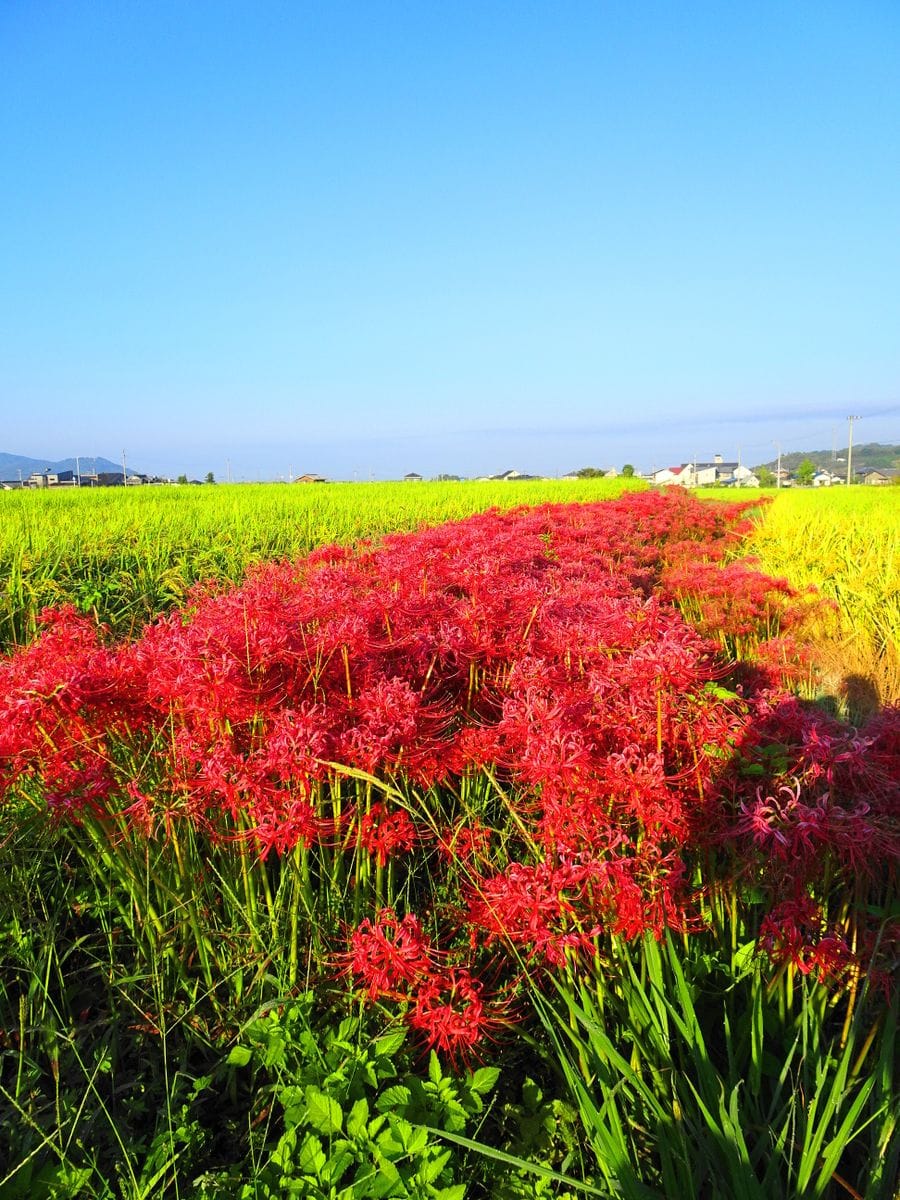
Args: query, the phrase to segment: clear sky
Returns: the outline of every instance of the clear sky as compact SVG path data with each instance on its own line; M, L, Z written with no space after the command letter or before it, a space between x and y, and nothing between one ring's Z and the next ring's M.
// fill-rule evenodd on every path
M717 453L755 463L773 457L776 438L787 449L846 443L846 415L861 414L855 441L900 441L900 3L766 3L382 0L313 2L161 0L5 0L0 5L0 450L49 458L101 454L160 472L261 477L314 470L341 478L518 470L543 474L633 461L640 469Z

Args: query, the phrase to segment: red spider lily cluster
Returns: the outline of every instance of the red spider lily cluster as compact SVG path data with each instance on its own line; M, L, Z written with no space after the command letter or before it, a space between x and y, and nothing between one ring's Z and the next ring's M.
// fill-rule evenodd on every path
M499 1020L518 971L550 971L602 952L603 938L695 928L702 919L702 896L725 881L763 893L769 908L761 943L772 955L829 978L866 964L825 910L836 885L885 880L896 868L900 798L900 713L887 711L857 731L785 691L803 653L794 638L809 601L733 557L740 545L744 507L648 493L594 505L564 505L489 514L356 548L327 547L298 562L261 566L238 589L196 591L188 608L158 621L135 640L107 646L102 631L69 608L45 613L43 636L0 663L0 787L36 791L62 820L122 818L153 838L184 820L215 842L250 839L264 858L302 848L404 874L403 893L419 913L374 907L349 936L348 971L373 1000L397 1002L432 1046L464 1054ZM721 651L740 642L754 646L754 662L734 664ZM352 869L347 876L361 890L369 876ZM434 885L443 875L452 903Z

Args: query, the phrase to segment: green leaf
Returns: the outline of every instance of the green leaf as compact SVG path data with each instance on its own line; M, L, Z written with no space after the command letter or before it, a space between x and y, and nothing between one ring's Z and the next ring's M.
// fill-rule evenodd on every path
M493 1089L499 1077L500 1072L499 1068L493 1067L483 1067L476 1070L470 1081L470 1085L473 1090L481 1095L485 1095Z
M465 1200L465 1184L456 1184L448 1187L435 1190L431 1193L433 1200Z
M393 1190L396 1183L388 1178L369 1163L365 1163L358 1168L350 1190L355 1200L378 1200L389 1195Z
M313 1134L307 1133L296 1154L296 1167L304 1173L318 1177L326 1164L327 1158L322 1146L320 1139Z
M430 1161L423 1163L418 1173L418 1178L424 1183L434 1183L439 1177L447 1165L453 1153L448 1149L439 1153Z
M402 1027L379 1036L373 1043L372 1048L377 1057L393 1057L400 1049L406 1038L406 1030Z
M733 955L732 961L736 979L741 979L752 971L757 954L757 945L754 939L739 946Z
M391 1116L389 1120L389 1127L380 1134L377 1140L379 1148L392 1160L408 1153L414 1134L413 1126L402 1118Z
M355 1160L355 1156L346 1141L341 1141L330 1146L326 1163L321 1172L322 1182L332 1186L336 1186L349 1167Z
M367 1126L369 1111L368 1101L364 1097L355 1102L347 1117L346 1126L346 1133L352 1138L358 1140L363 1138L367 1132Z
M400 1174L394 1163L386 1159L380 1159L378 1166L378 1176L387 1186L387 1191L381 1192L373 1192L372 1195L386 1195L400 1183Z
M247 1047L236 1045L231 1050L226 1061L227 1065L239 1067L245 1066L251 1061L252 1055L252 1051Z
M305 1092L307 1108L306 1117L308 1123L321 1133L330 1134L339 1132L342 1127L343 1116L339 1104L332 1098L313 1085L308 1085Z
M522 1101L528 1111L535 1111L540 1104L543 1097L542 1089L529 1077L526 1078L522 1086Z
M430 1081L436 1085L442 1081L443 1077L439 1060L436 1051L431 1050L429 1060L429 1067L428 1072Z
M422 1126L414 1126L405 1140L405 1149L407 1154L414 1159L425 1151L428 1143L428 1131L426 1127Z
M406 1108L410 1102L411 1096L410 1088L399 1084L388 1088L375 1100L376 1109L381 1112L387 1112Z

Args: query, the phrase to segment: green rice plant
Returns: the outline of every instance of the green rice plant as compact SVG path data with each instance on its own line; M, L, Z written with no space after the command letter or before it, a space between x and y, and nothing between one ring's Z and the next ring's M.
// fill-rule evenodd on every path
M815 979L766 981L760 961L746 950L727 963L709 943L699 951L697 934L680 943L670 935L660 945L648 936L638 946L616 941L592 973L571 970L554 995L535 995L535 1002L577 1107L598 1167L611 1191L632 1200L671 1196L747 1200L797 1200L846 1195L890 1200L900 1151L896 1134L898 1107L893 1085L897 1024L897 996L886 1009L869 1002L866 988L848 1024ZM794 997L786 1012L775 993L790 986Z
M214 487L165 487L0 491L0 647L25 643L35 635L37 615L44 606L71 603L109 625L116 634L130 635L151 618L182 603L196 582L240 581L255 562L296 557L326 543L351 543L460 518L491 508L565 501L584 502L612 497L644 486L637 480L594 480L541 480L514 482L218 485Z

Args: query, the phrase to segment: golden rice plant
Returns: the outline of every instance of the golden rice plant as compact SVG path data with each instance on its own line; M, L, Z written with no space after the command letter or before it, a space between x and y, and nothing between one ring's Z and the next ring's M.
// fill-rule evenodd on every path
M900 488L874 488L784 490L776 494L774 503L761 511L749 548L767 573L787 578L796 588L814 587L835 605L831 616L823 615L816 633L816 657L824 693L834 696L841 710L857 717L881 704L900 704Z

